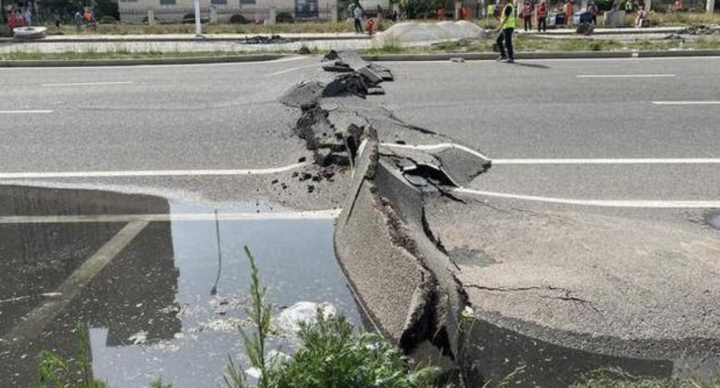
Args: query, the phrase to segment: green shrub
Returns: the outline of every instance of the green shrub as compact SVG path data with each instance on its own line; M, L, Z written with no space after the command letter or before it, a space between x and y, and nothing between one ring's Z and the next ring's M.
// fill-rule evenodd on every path
M282 11L284 12L279 12L276 16L276 22L279 23L293 23L294 19L293 15L289 12L288 12Z
M233 14L230 19L230 23L235 24L248 24L250 21L242 15L240 14Z

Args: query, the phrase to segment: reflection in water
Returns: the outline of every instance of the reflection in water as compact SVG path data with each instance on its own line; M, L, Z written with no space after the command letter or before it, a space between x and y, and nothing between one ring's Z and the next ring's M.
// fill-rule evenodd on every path
M77 341L72 331L79 321L89 328L94 377L108 380L114 387L127 388L146 386L151 377L159 375L180 387L215 387L220 379L229 353L238 359L241 350L236 325L244 323L242 311L248 300L245 292L249 283L249 265L242 248L247 244L257 257L263 282L270 286L272 302L287 306L302 300L331 302L358 324L360 319L352 297L335 262L332 242L333 220L295 220L229 221L230 220L152 222L108 261L104 268L56 315L43 313L45 307L63 299L55 291L82 272L84 265L123 228L126 223L0 223L0 339L0 371L0 387L28 387L36 382L37 354L44 349L52 349L67 357L75 352ZM16 215L170 214L194 212L213 213L214 209L178 206L159 198L86 191L72 191L2 187L0 191L0 217ZM16 329L22 320L33 321L42 334L27 339Z

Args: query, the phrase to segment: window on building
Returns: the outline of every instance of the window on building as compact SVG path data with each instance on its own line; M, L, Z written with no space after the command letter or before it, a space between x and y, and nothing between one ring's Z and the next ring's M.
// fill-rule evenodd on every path
M256 0L240 0L240 4L243 5L254 5L256 4Z
M160 0L160 5L176 5L176 0Z
M227 5L227 0L211 0L211 4L216 5Z

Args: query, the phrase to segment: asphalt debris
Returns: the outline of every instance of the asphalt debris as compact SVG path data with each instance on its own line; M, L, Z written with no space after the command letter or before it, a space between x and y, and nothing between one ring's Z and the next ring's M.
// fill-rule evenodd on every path
M297 40L291 39L285 38L279 35L263 36L265 35L258 35L250 37L237 40L237 43L242 44L252 45L259 44L272 44L291 43Z

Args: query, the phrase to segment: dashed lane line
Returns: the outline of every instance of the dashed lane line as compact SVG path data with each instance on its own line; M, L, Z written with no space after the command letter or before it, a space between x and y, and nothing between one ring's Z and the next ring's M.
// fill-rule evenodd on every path
M616 159L610 158L598 158L594 159L572 158L568 159L560 158L555 159L551 158L547 159L491 159L493 165L629 165L652 164L720 164L720 158L620 158Z
M36 179L59 178L97 178L120 177L156 177L179 176L211 176L256 175L263 175L279 173L289 171L300 168L307 165L307 163L296 163L285 166L268 168L252 169L227 169L205 170L136 170L114 171L82 171L60 172L10 172L0 173L0 179Z
M206 221L251 221L274 220L328 220L337 218L342 210L339 209L331 209L327 210L286 212L242 213L238 212L226 213L188 213L166 214L111 214L89 215L59 215L37 216L0 216L0 224L31 224L70 223L98 223L157 222Z
M118 81L116 82L97 82L75 83L66 83L44 84L40 85L43 87L74 87L95 86L102 86L125 85L130 85L136 83L132 81Z

